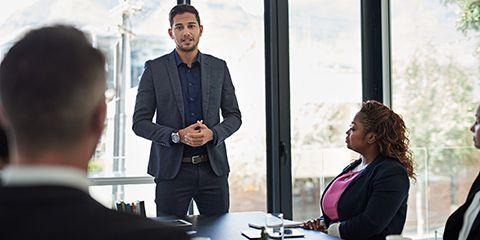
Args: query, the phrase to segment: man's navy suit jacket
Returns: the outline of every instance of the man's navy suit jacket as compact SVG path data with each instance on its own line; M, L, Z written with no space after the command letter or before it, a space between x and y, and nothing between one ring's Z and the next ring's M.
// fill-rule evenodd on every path
M133 131L138 135L152 141L148 170L149 174L159 179L173 179L179 171L183 154L184 144L172 144L170 140L172 132L185 128L185 112L181 84L175 60L174 52L146 62L144 72L139 83L133 119ZM199 53L201 72L203 123L215 132L216 142L211 141L206 144L210 165L217 176L223 176L229 174L229 167L224 140L238 130L241 124L241 113L239 109L234 87L225 61L206 54ZM154 123L152 119L156 111L156 117ZM220 109L223 122L220 117Z
M477 192L480 191L480 174L479 174L472 185L468 195L465 203L461 206L453 213L449 217L445 226L443 238L445 240L453 240L453 239L457 240L464 221L464 216L474 197ZM475 219L473 224L467 237L467 240L476 240L480 239L480 214L478 214Z
M82 240L104 240L161 239L166 240L175 239L184 240L189 239L186 233L178 229L167 227L155 221L130 214L108 209L96 201L83 191L74 188L58 186L5 187L0 187L0 239L35 240L77 239Z
M342 239L359 239L384 240L387 235L396 234L401 234L405 223L406 218L408 194L410 183L406 170L398 161L384 156L379 156L372 162L360 173L350 183L340 196L337 207L340 225L339 229ZM357 160L345 168L336 178L353 169L362 161ZM332 221L327 216L323 217L328 226ZM328 189L333 181L333 179L327 188ZM324 196L322 194L321 203Z

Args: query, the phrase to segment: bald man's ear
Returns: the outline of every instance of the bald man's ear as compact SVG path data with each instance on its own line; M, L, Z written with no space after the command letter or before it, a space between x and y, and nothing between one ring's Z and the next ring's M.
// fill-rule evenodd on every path
M103 132L104 127L105 123L107 108L106 102L103 99L98 105L96 108L94 115L93 122L93 129L97 136L100 137Z
M10 124L7 117L6 118L5 112L3 108L0 103L0 126L4 128L9 126Z

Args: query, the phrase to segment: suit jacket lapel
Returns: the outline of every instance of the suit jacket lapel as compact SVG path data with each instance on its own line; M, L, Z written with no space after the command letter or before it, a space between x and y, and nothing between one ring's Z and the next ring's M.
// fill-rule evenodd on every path
M177 67L176 65L174 53L173 52L169 55L168 60L167 67L166 67L169 77L172 88L172 91L174 95L180 114L182 118L182 122L185 123L185 116L184 105L182 91L181 84L179 76Z
M198 53L202 55L200 55L201 75L201 81L202 87L201 85L202 93L202 103L204 123L207 118L208 111L209 97L210 84L209 82L211 77L212 71L211 73L212 69L213 68L209 67L210 62L208 61L209 59L200 53Z
M478 239L474 236L478 235L476 236L480 235L478 234L480 230L479 231L480 225L480 214L477 214L476 218L475 218L474 222L471 227L469 234L468 233L467 239Z
M335 180L347 172L354 168L359 164L361 163L361 160L355 160L355 161L351 163L346 167L342 170L343 171L332 180L328 183L326 188L324 190L322 195L321 196L320 203L324 202L323 201L324 195L325 193L329 188ZM323 213L324 211L323 206L321 203L320 206ZM348 189L348 186L347 187ZM340 197L341 199L341 196Z
M344 192L348 189L357 181L362 177L368 173L373 167L374 166L380 162L381 161L376 161L383 156L380 155L379 156L378 155L374 161L373 161L363 170L350 182L344 190ZM345 172L352 170L359 164L361 163L361 159L360 162L357 164L353 165L349 168Z
M468 207L472 202L477 192L480 191L480 174L475 180L472 186L468 196L467 200L464 205L464 211L462 215L464 215ZM473 223L469 233L467 237L467 239L478 239L478 235L480 235L480 212L476 217Z

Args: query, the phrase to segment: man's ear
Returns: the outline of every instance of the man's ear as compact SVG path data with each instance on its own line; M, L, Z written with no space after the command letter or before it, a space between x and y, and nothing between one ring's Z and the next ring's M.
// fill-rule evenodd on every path
M377 135L374 133L370 133L372 132L368 133L367 134L367 140L368 144L372 144L376 142Z
M171 28L169 28L168 31L169 36L173 39L174 39L173 32Z
M200 35L201 36L202 36L203 30L203 25L199 25Z
M95 133L100 137L103 132L103 131L105 123L107 108L106 102L103 99L97 106L94 114L93 121L93 129Z
M5 112L2 106L0 104L0 126L4 128L9 126L10 125L8 119L5 114Z

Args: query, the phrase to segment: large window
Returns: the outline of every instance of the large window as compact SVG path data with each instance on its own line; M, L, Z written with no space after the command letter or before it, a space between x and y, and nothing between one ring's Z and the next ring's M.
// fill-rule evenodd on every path
M477 31L462 32L459 28L461 21L462 10L455 0L391 1L392 108L403 116L408 128L416 162L417 181L411 185L405 234L417 238L430 238L441 235L447 216L464 201L468 188L478 172L480 152L474 149L468 129L474 120L473 113L480 100L479 87L479 44ZM108 178L124 180L108 185L101 184L90 189L95 198L110 207L118 200L132 201L143 199L146 203L148 215L154 215L154 186L146 175L150 142L135 135L130 128L138 82L145 61L170 52L175 47L168 35L168 12L177 0L132 1L128 5L124 1L94 0L52 1L42 0L18 0L3 4L0 10L0 59L17 37L30 29L53 23L70 23L87 32L94 45L100 48L107 56L108 113L105 131L90 165L90 177L97 179ZM319 197L326 186L350 161L358 156L345 147L345 131L360 105L362 90L360 22L360 1L303 0L289 2L291 123L293 215L297 221L320 216ZM191 2L199 10L204 30L199 50L226 60L231 73L243 118L243 124L239 131L227 140L227 150L231 167L230 177L231 211L266 210L265 78L263 1L249 0L239 1L209 0ZM135 185L125 183L130 178Z
M465 34L458 30L461 11L455 4L445 4L437 0L418 1L414 0L391 1L392 53L392 102L394 110L402 114L409 130L411 143L417 164L416 168L417 180L411 187L409 198L407 219L404 234L421 238L431 238L442 235L444 223L451 212L464 202L467 192L479 169L479 152L473 148L472 139L469 129L474 120L474 113L479 100L478 87L479 63L478 46L479 42L475 32Z
M106 94L109 99L105 132L92 159L89 168L90 177L95 179L108 178L115 179L147 176L146 172L150 148L150 142L135 135L131 129L133 112L139 79L142 73L144 62L170 52L174 49L175 45L168 35L168 12L178 1L127 1L89 0L67 1L25 0L3 4L0 10L0 59L16 38L30 29L54 23L72 24L87 32L94 45L101 49L107 57L107 85ZM231 168L229 179L231 196L231 211L266 210L265 163L265 116L263 3L259 1L243 1L239 2L214 0L216 1L195 1L191 3L199 10L204 30L199 47L201 51L226 60L236 91L243 119L243 124L239 131L227 140L227 151ZM112 186L100 186L91 188L92 195L106 205L111 207L115 201L125 201L146 200L147 215L154 215L154 185L125 185L112 183ZM149 178L143 178L140 182L144 183Z
M230 212L258 210L256 211L265 211L266 207L266 145L265 95L264 25L263 8L263 1L250 0L238 1L210 0L208 1L192 1L193 5L198 9L204 26L204 30L200 44L200 50L226 60L228 66L232 76L232 80L235 87L243 122L240 130L227 140L227 151L231 170L229 178L231 207Z
M359 157L345 147L345 132L353 118L360 105L362 91L361 82L360 11L360 1L343 0L339 1L312 0L310 1L290 1L289 5L290 23L290 47L291 127L293 198L293 213L294 219L303 220L320 216L319 198L328 183L354 158Z

